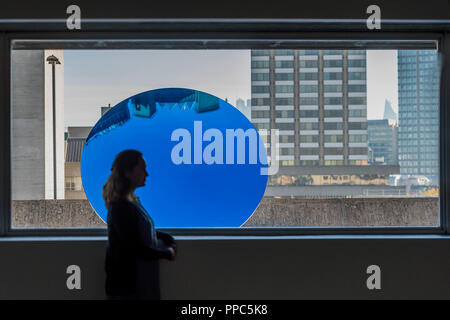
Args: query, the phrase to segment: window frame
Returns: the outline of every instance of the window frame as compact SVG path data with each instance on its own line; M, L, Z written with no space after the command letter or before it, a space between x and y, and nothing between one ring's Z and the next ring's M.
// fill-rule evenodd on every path
M62 48L61 44L74 46L80 48L80 44L89 43L96 39L103 40L99 49L110 49L111 41L122 39L124 44L130 43L142 48L142 44L152 44L152 48L179 49L193 48L198 49L215 49L219 48L240 49L265 49L269 48L280 49L348 49L355 48L374 49L378 48L389 49L426 49L431 41L437 41L438 49L445 61L450 61L450 34L437 26L435 32L421 32L420 28L406 32L362 32L356 31L340 32L332 32L329 26L321 27L321 32L292 32L276 30L272 32L248 31L248 28L230 22L225 32L203 30L192 32L175 32L171 30L163 32L136 32L132 31L78 32L0 32L0 98L2 102L0 109L0 150L6 150L0 156L0 169L4 174L4 179L0 180L0 236L106 236L107 228L24 229L11 229L11 158L12 154L11 117L12 108L10 91L11 87L11 55L12 41L35 40L35 44L46 45L42 41L50 39L49 44L59 44L54 47L47 45L45 49ZM450 172L446 163L450 148L445 145L450 139L450 128L444 125L450 121L446 106L449 100L450 88L446 90L450 77L450 67L443 65L440 84L440 170L439 227L281 227L211 228L160 228L177 236L290 236L313 235L333 235L337 236L356 235L441 235L449 234L449 220L448 193L445 181L450 181ZM183 30L183 23L179 23L179 30ZM247 32L238 32L243 29Z

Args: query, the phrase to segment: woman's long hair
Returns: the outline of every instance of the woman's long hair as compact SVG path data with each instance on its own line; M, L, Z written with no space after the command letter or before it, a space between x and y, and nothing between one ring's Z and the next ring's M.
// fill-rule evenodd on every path
M131 184L129 180L125 175L125 172L133 170L138 163L140 158L142 157L142 153L136 150L129 149L121 152L117 155L112 165L111 173L103 187L102 191L102 195L104 199L106 207L108 207L110 203L121 199L125 199L129 195L136 200L136 196L134 194L130 194L131 190Z

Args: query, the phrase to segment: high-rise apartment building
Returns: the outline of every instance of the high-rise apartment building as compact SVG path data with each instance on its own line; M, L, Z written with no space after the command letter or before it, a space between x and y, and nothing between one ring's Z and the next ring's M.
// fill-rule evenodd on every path
M399 129L399 160L401 175L424 175L435 181L437 180L439 173L439 71L437 50L398 50L398 57Z
M403 194L404 190L389 185L389 175L399 173L399 165L372 166L368 165L366 65L366 50L278 50L251 50L251 77L252 83L251 120L257 129L279 129L279 172L270 176L266 192L266 196L316 196L320 197L358 195ZM271 146L270 135L267 140L267 150L270 159Z
M252 121L257 129L280 129L279 154L280 166L331 166L368 165L367 124L366 59L366 50L252 50L251 58L252 102ZM268 149L270 155L270 143Z

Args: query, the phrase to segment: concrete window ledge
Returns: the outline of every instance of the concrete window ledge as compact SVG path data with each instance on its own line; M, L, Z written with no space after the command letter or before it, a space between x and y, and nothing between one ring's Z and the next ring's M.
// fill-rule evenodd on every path
M287 236L206 236L173 236L178 241L224 241L237 240L241 241L250 240L310 240L314 239L321 240L355 239L362 239L366 240L377 239L399 239L403 240L410 239L450 239L450 235L444 235L429 234L425 235L309 235ZM12 236L10 237L0 237L0 242L73 242L96 241L102 242L107 241L107 237L103 236L78 236L25 236Z

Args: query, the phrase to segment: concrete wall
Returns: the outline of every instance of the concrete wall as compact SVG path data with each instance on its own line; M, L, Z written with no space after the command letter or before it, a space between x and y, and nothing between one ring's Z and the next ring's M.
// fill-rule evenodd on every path
M43 61L45 53L41 50L15 50L11 52L12 82L12 174L12 200L35 200L44 199L44 169L45 165L44 150L44 83L43 79L44 67Z
M52 102L52 77L51 66L45 61L48 56L52 54L58 57L62 63L56 67L56 114L57 124L56 128L57 158L57 187L58 199L64 199L64 63L63 50L13 50L11 58L12 76L12 191L12 200L36 200L53 198L53 123Z
M36 201L13 201L12 226L16 228L29 228L33 227L50 228L89 227L104 227L105 223L95 213L88 200L38 200Z
M256 226L433 226L438 224L438 197L421 198L420 197L403 198L351 198L329 199L286 199L264 198L255 212L244 225L245 227Z
M418 198L408 198L318 199L285 199L263 198L258 207L250 218L244 223L242 227L263 226L349 226L436 226L438 222L438 197ZM51 227L55 228L62 227L100 227L105 225L101 219L95 213L88 200L42 200L38 201L13 201L12 225L18 228L41 227L46 228Z

